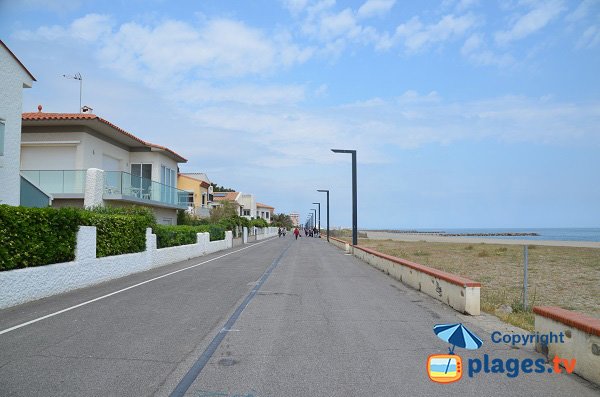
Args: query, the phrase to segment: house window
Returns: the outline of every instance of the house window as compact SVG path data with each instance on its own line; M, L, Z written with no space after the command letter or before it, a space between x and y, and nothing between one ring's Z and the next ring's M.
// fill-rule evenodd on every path
M168 186L172 186L174 187L176 185L175 172L174 170L170 168L163 165L161 165L161 183L162 183Z
M243 215L246 216L250 216L250 210L243 210Z
M192 192L184 192L186 193L181 193L180 199L180 203L189 207L193 207L194 205L194 193Z
M176 189L172 188L176 186L176 175L174 170L161 164L161 184L162 182L161 191L161 196L166 202L173 203L175 202Z
M267 212L264 214L266 215L266 219L269 219L269 214L271 213Z
M130 164L131 172L131 179L132 195L140 197L151 197L152 193L151 190L152 168L152 164L134 163Z
M0 119L0 156L3 156L4 154L4 145L5 127L5 120L1 119Z

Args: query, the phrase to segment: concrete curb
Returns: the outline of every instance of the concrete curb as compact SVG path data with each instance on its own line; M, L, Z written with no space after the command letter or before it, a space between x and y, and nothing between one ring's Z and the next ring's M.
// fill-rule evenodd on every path
M395 257L364 247L350 245L345 241L330 236L330 242L339 248L343 249L401 282L430 296L448 305L461 313L480 315L480 290L481 284L472 280L425 266L420 264Z

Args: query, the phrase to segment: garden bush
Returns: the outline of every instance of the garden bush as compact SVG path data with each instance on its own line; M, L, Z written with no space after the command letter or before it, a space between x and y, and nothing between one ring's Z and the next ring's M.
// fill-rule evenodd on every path
M76 236L79 226L95 226L97 230L97 257L145 251L145 229L156 224L151 210L137 207L121 208L110 207L87 210L72 208L31 208L0 205L0 270L6 270L73 261L75 257Z
M255 219L254 219L250 222L251 224L251 226L262 228L267 227L269 226L265 219L259 218Z
M81 221L80 210L69 208L56 209L52 208L36 208L14 207L6 205L0 205L0 270L6 270L43 265L62 262L72 261L75 255L76 235Z
M157 248L162 248L182 245L193 244L197 243L197 233L209 232L210 236L210 241L221 240L225 239L225 229L218 225L202 225L198 226L178 225L158 225L153 226L153 232L157 237Z

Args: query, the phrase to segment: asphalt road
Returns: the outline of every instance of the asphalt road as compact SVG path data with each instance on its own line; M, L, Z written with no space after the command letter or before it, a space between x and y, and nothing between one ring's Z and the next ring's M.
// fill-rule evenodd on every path
M438 302L404 286L378 271L318 239L302 238L296 242L289 233L286 238L264 241L165 267L89 288L0 311L0 396L146 396L157 395L273 397L278 396L416 396L423 395L536 396L599 396L600 389L575 376L562 374L522 374L511 379L505 374L481 373L449 385L436 384L429 380L425 371L427 356L447 352L447 345L431 332L434 324L466 321L464 317ZM469 322L469 328L485 340L482 348L476 351L457 351L465 361L488 354L492 358L511 359L542 358L535 352L491 343L488 331ZM2 331L134 285L135 287L7 332Z

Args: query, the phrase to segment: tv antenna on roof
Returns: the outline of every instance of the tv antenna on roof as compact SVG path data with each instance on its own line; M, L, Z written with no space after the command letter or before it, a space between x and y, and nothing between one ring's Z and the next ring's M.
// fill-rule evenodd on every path
M63 74L63 77L68 79L79 80L80 86L79 106L79 113L83 112L82 111L82 75L78 72L73 75L69 75Z

